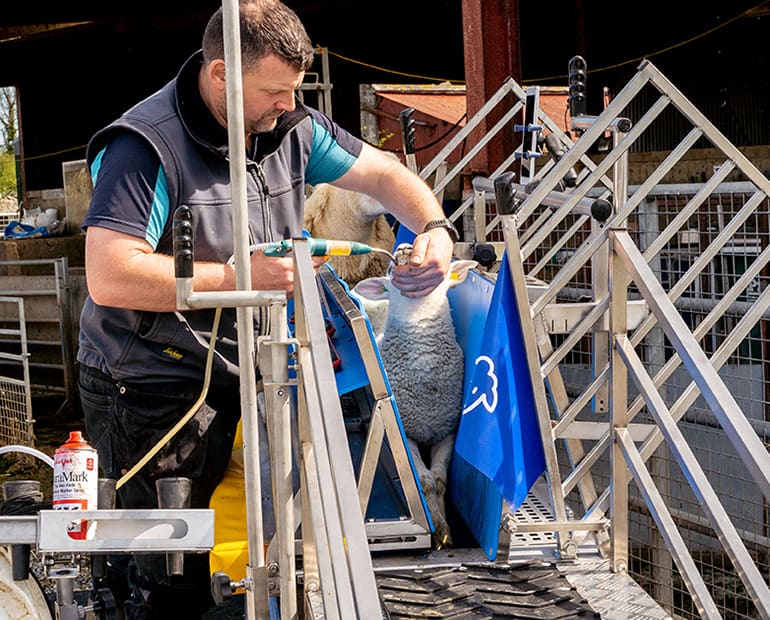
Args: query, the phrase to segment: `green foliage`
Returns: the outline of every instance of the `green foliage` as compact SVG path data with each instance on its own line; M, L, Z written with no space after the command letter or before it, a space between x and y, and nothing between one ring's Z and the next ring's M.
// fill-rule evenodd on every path
M13 152L2 151L0 154L0 197L4 197L12 194L16 194L17 188L16 169L15 158Z

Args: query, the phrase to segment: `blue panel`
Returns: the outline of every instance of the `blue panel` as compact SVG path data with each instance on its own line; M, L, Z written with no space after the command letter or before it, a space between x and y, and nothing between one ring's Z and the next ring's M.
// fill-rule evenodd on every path
M331 314L329 318L336 328L332 340L342 362L339 371L334 372L339 395L343 397L369 385L368 378L360 352L351 328L347 323L340 308L332 295L327 295L328 309ZM409 515L401 484L391 454L385 445L380 457L372 491L367 509L366 518L379 519L391 519ZM391 404L396 414L401 440L406 450L411 472L419 492L421 503L428 520L429 528L433 529L432 520L416 472L398 410L370 324L360 301L355 297L348 295L364 316L370 341L373 346ZM355 469L361 459L366 441L366 432L348 431L348 441ZM326 266L348 294L350 289L345 282L337 277L331 265Z
M450 499L463 506L461 513L483 549L493 558L496 552L502 496L514 511L523 503L532 485L545 469L545 460L517 305L516 295L527 291L514 291L505 256L490 300L482 302L486 287L470 294L470 304L476 298L488 308L483 327L473 324L474 336L467 341L466 367L463 411L458 430L453 458L461 457L454 469L455 479L450 479ZM484 479L495 485L495 489L484 485ZM481 316L480 308L474 316Z
M452 458L448 484L449 497L488 557L493 560L496 556L503 497L495 483L480 472L455 452ZM465 361L465 376L470 376L481 346L488 311L495 284L472 270L464 283L451 289L448 295L458 342L463 350ZM465 385L466 391L469 384L466 380Z

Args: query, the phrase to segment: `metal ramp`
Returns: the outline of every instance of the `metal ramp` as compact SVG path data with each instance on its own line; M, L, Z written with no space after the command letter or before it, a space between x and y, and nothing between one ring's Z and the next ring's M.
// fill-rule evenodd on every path
M554 531L559 556L578 558L589 531L612 571L623 575L630 569L629 536L629 507L632 494L640 498L670 556L668 576L675 575L699 617L720 618L724 612L715 601L714 587L691 552L680 530L675 494L660 486L660 460L649 461L661 446L669 452L668 468L676 464L695 498L704 523L740 579L746 602L759 617L770 618L770 590L760 568L757 541L736 528L712 482L715 471L705 472L680 422L700 395L746 470L747 479L765 501L770 497L770 458L766 447L718 373L765 315L770 297L764 288L719 343L706 350L702 340L763 271L770 253L763 249L740 277L732 278L697 325L688 325L676 305L681 297L692 298L691 288L728 243L748 238L757 208L770 194L770 183L650 62L646 62L598 118L580 119L585 130L575 144L565 143L566 152L560 160L547 162L529 186L517 185L504 175L498 175L493 198L484 186L484 202L495 202L497 213L487 227L501 223L507 260L516 291L525 291L533 275L549 283L534 296L517 295L546 458L550 518L525 525L525 531ZM700 249L685 271L661 284L661 251L679 243L682 231L732 171L741 173L754 190ZM643 211L646 198L693 146L705 139L726 158L680 211L664 220ZM680 143L633 193L628 192L628 151L670 106L690 125ZM584 164L591 146L609 130L613 145L600 162L583 165L574 189L566 195L559 184L572 167ZM675 371L686 371L691 382L665 401L660 388ZM633 122L622 115L637 96L649 97L652 90L657 96L644 114ZM566 380L578 352L590 367L590 377L578 387ZM663 359L650 360L649 339L665 336L668 349ZM590 216L596 200L608 200L612 208L599 219ZM642 252L636 242L653 219L653 228ZM610 530L597 526L612 514Z

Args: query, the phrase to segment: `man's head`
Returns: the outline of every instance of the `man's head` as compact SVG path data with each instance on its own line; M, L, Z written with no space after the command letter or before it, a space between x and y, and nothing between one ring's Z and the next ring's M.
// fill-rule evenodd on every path
M291 9L278 0L240 0L239 5L242 66L244 72L250 71L258 61L269 54L274 54L299 72L307 71L313 63L313 46L300 19ZM223 13L221 7L210 19L204 32L202 46L205 64L215 59L224 59Z
M294 92L302 82L306 70L312 65L314 53L313 47L302 23L294 12L278 0L241 0L239 4L242 72L243 72L244 116L246 130L251 133L271 131L282 112L294 110ZM202 94L213 114L222 124L226 124L226 100L224 58L223 14L221 7L209 20L203 36L203 54L204 60Z

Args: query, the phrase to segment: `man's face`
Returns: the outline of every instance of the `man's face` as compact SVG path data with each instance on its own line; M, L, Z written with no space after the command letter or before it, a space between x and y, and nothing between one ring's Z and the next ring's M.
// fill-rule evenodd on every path
M259 61L256 67L244 73L243 78L244 119L246 131L253 134L268 132L274 128L278 118L286 111L292 111L295 107L294 92L301 84L304 77L304 72L298 72L276 55L270 54Z

